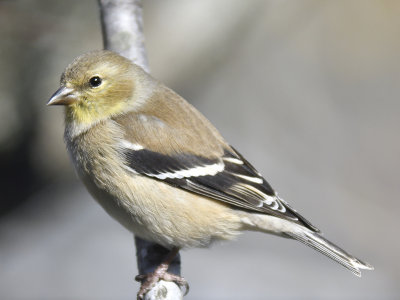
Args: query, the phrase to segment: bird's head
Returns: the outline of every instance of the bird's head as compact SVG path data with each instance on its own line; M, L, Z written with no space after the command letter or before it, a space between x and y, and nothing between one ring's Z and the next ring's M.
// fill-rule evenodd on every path
M60 87L52 96L48 102L48 105L62 105L66 106L67 121L69 120L81 123L92 123L119 113L126 109L135 89L135 73L139 68L129 60L111 51L103 50L98 51L93 51L82 55L75 59L65 70L61 77Z

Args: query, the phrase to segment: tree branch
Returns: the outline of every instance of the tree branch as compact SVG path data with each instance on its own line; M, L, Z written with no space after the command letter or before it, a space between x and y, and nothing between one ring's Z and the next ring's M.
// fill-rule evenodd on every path
M100 11L104 48L110 50L114 51L130 59L149 73L149 69L144 42L142 11L142 0L98 0ZM158 265L163 261L169 250L159 245L144 240L138 237L135 237L137 260L139 274L147 274L153 272ZM180 288L174 283L171 282L159 281L156 286L145 295L145 300L176 300L183 299L183 294ZM180 276L180 258L179 253L169 268L169 272Z
M144 42L142 11L142 0L98 0L100 7L100 13L103 37L104 48L110 50L114 51L128 58L141 67L147 72L149 72L148 62Z

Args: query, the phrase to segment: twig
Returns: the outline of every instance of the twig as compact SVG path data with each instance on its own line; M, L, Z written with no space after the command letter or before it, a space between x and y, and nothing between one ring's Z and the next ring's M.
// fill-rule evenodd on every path
M144 42L142 11L142 0L98 0L100 6L100 10L104 47L105 49L112 50L130 59L138 65L142 67L145 71L149 72L148 62Z
M142 12L142 0L98 0L100 11L103 36L104 48L117 52L130 59L149 73L149 68L144 43ZM146 274L152 272L163 260L169 251L163 247L154 243L149 242L135 236L138 269L140 274ZM156 286L145 295L145 300L178 300L183 298L183 294L181 290L175 283L160 281ZM169 269L170 273L180 275L180 256L178 255L174 260Z

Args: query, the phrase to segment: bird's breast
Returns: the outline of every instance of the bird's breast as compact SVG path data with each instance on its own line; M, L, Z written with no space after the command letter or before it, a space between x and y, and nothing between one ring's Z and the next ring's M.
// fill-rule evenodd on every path
M176 246L181 248L190 247L208 246L213 240L232 239L242 227L240 219L236 213L226 205L218 201L207 198L185 191L144 175L136 174L124 167L124 161L119 155L115 144L118 138L118 132L103 127L102 130L91 130L85 134L70 140L66 139L68 148L78 174L81 179L91 194L108 213L128 229L142 238L156 242L167 247Z

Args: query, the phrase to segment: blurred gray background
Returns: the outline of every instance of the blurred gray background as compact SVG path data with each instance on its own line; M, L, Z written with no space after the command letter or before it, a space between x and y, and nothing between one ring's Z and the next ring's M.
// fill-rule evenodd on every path
M206 115L232 144L253 163L285 199L322 230L328 238L375 266L375 272L364 272L361 280L321 255L297 242L256 233L245 233L235 242L216 245L210 250L190 250L183 252L183 273L192 287L188 299L400 299L399 229L400 129L400 1L307 1L177 0L149 1L144 3L146 43L153 75L173 88ZM0 1L0 165L1 169L0 234L0 299L134 299L138 286L133 279L137 273L132 236L104 212L90 197L75 175L63 144L63 123L62 108L45 107L46 100L56 90L61 72L72 59L83 52L102 47L97 1L26 0Z

